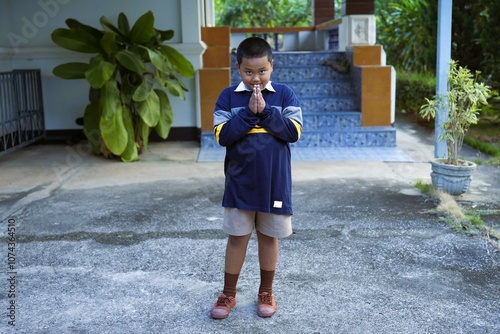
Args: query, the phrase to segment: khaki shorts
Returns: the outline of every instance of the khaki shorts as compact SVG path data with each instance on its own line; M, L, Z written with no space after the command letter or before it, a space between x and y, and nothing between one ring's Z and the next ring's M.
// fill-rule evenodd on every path
M291 215L283 215L243 210L235 208L225 208L224 213L224 217L223 230L226 234L234 236L242 236L250 234L254 229L265 235L275 238L282 238L287 237L292 234Z

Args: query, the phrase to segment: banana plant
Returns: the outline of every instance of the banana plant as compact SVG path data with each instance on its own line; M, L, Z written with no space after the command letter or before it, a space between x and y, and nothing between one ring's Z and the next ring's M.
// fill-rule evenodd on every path
M193 77L194 71L192 64L174 48L163 43L174 36L174 30L159 30L154 27L154 14L149 10L131 26L125 13L119 13L117 26L104 16L100 18L101 29L95 28L70 18L65 21L68 28L57 28L50 34L54 43L63 48L80 53L93 54L88 63L70 62L56 66L53 70L54 75L64 79L86 79L90 85L89 102L84 111L84 133L94 153L108 157L119 157L124 161L137 161L142 150L147 148L149 136L153 128L162 139L167 139L173 120L173 113L169 98L169 94L185 100L185 94L188 90L179 78L181 76L188 78Z

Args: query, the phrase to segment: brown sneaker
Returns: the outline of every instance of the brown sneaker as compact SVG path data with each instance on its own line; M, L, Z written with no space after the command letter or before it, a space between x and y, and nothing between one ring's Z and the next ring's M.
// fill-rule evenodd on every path
M214 305L212 309L210 314L213 319L222 319L227 318L232 307L236 306L236 298L234 297L226 296L225 294L221 294L218 298L217 302Z
M258 295L258 306L257 315L260 317L270 317L274 315L276 311L276 304L273 293L272 295L266 292L264 292Z

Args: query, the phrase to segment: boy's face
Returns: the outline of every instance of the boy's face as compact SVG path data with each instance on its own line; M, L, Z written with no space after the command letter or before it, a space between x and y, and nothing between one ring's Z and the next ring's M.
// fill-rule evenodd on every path
M264 88L266 84L270 81L272 70L273 72L273 61L269 61L267 56L256 58L251 58L243 57L241 63L237 65L238 71L241 78L248 88L252 89L256 85L260 85L261 88Z

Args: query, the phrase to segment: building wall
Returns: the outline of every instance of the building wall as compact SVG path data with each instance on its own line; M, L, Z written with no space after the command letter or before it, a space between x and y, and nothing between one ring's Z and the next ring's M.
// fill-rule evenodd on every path
M73 18L92 26L100 28L99 19L103 15L115 23L119 13L124 11L132 25L137 18L151 9L155 16L155 27L162 30L173 29L175 33L173 39L167 42L188 58L197 71L201 66L201 56L204 50L200 35L200 21L199 0L139 0L1 0L0 5L0 71L8 71L14 69L41 69L44 95L45 121L47 130L68 130L82 128L75 123L75 119L82 116L88 101L88 83L84 80L64 80L53 76L52 69L57 65L71 61L87 62L92 54L81 54L61 49L53 43L50 36L53 30L60 27L66 27L65 22L66 18ZM195 78L182 79L189 89L186 102L172 96L171 101L174 112L174 127L199 127L199 114L196 101L197 87Z

